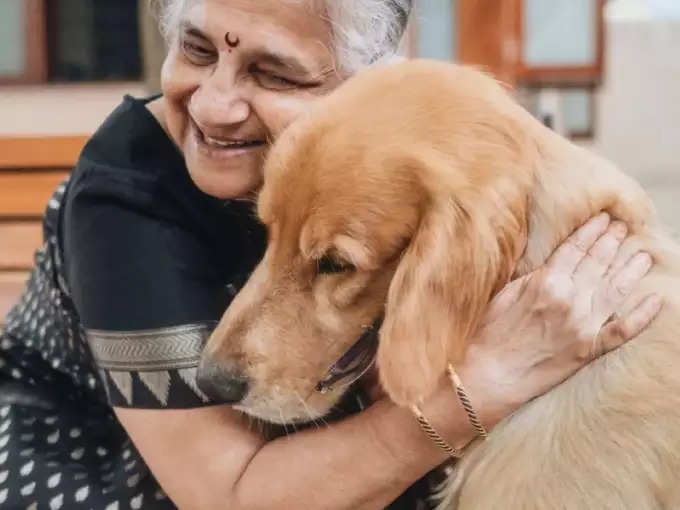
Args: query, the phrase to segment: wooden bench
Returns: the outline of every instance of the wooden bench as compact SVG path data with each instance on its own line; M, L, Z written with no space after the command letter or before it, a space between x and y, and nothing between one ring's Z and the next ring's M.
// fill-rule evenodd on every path
M29 274L29 271L0 271L0 330L7 314L14 305L21 294Z
M42 218L49 199L56 188L66 177L75 163L78 155L88 137L81 137L17 138L0 138L0 330L8 312L16 302L22 291L33 264L34 253L42 244Z
M2 324L7 313L20 293L28 276L28 270L31 269L34 252L42 244L42 226L39 220L12 221L14 220L4 221L0 220L0 325ZM0 187L0 200L6 200L4 189Z

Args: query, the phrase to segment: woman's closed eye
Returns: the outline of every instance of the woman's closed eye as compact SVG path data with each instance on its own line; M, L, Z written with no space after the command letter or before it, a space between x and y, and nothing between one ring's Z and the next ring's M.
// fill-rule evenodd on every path
M186 58L191 62L197 65L208 65L213 63L216 58L216 51L204 43L199 42L184 38L181 42L181 49Z
M258 84L263 88L271 90L288 90L306 88L312 88L321 84L317 82L308 82L282 76L272 71L262 69L255 65L250 67L250 72L255 78Z

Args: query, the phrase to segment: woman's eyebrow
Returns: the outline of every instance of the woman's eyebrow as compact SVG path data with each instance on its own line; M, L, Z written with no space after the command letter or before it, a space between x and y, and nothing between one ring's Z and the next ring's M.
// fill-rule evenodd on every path
M182 32L189 35L205 40L206 42L210 42L210 38L199 29L188 21L184 21L181 25Z

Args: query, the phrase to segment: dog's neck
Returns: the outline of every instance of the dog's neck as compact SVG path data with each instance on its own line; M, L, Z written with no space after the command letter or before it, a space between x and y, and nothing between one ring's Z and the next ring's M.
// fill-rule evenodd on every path
M549 132L543 141L541 152L543 156L533 187L529 193L528 236L526 248L516 267L516 277L534 270L543 264L557 247L576 229L597 213L607 210L612 217L626 222L631 232L641 233L655 222L653 205L638 183L626 175L611 163L572 144Z

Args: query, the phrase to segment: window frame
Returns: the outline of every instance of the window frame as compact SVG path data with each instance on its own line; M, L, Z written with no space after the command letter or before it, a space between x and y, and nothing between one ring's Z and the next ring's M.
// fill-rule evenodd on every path
M524 21L525 0L457 0L456 5L458 13L458 25L456 29L459 62L484 67L501 81L512 87L521 86L548 86L555 87L576 86L587 87L600 85L602 79L604 64L605 30L604 9L606 0L596 0L596 37L595 60L591 65L581 66L529 66L524 60Z
M603 71L605 27L604 18L604 9L606 0L594 0L596 4L596 35L595 60L591 65L579 66L528 66L523 58L524 52L524 22L525 0L515 0L517 15L516 26L517 36L516 34L517 54L516 79L520 84L550 86L565 86L569 85L578 86L594 86L601 82Z
M576 85L564 87L565 92L570 89L583 89L584 92L587 92L589 117L589 126L584 130L566 130L565 136L574 141L589 141L594 139L597 121L597 112L596 87L592 85L582 86Z

